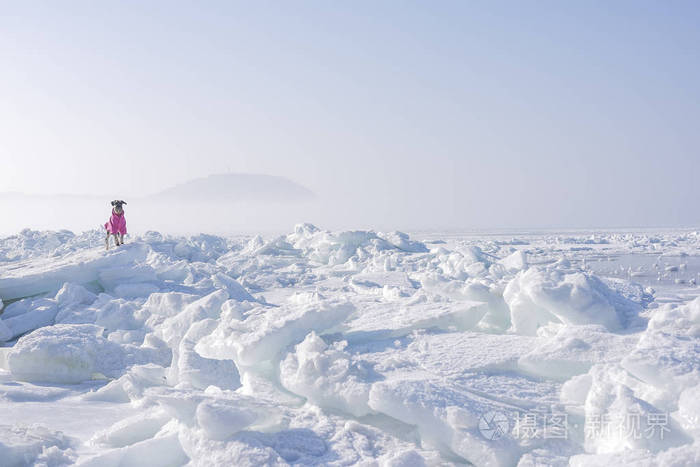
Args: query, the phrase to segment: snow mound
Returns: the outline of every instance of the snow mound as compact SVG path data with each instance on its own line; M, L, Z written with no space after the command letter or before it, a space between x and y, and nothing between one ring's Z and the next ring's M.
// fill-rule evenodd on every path
M126 367L127 356L121 346L102 337L102 328L94 325L70 325L61 324L42 328L22 337L6 356L8 367L13 376L19 380L27 381L63 383L78 383L90 379L97 373L107 376L115 376Z
M52 431L41 425L23 426L16 426L0 425L0 458L2 465L8 467L32 465L65 465L72 464L76 457L72 450L70 441L66 436L59 432Z
M518 358L532 348L534 339L528 336L508 335L491 335L475 332L446 332L433 334L418 334L404 350L396 350L397 354L419 363L421 368L443 377L454 377L467 372L486 371L490 372L501 371L512 371L518 368Z
M511 437L489 440L478 432L478 422L481 415L489 412L493 407L488 400L449 387L432 380L422 380L404 381L392 380L373 384L370 394L369 405L373 409L409 424L417 426L423 439L435 446L447 448L475 465L486 465L501 466L512 465L520 455L520 449Z
M630 348L634 347L639 339L636 335L627 336L609 333L602 325L584 325L580 326L558 326L559 330L553 329L556 333L551 337L542 332L544 336L538 339L538 345L520 357L517 365L523 370L532 374L558 380L566 380L578 374L586 373L594 364L619 361L629 353Z
M504 298L510 309L513 333L535 335L538 328L551 323L559 323L571 325L600 324L610 331L621 330L627 323L629 314L639 311L640 307L618 295L607 287L604 283L594 276L580 272L568 272L556 269L548 270L537 268L530 268L517 274L508 284L504 292Z
M352 258L362 258L378 252L389 250L399 250L409 252L428 252L427 247L420 242L412 241L405 233L399 232L384 234L379 234L369 231L349 231L337 233L322 231L310 224L300 224L295 227L295 231L286 237L287 242L300 251L313 262L328 265L339 265L345 263Z
M72 232L66 230L56 231L37 231L29 229L25 229L17 234L2 238L0 242L0 262L13 262L42 256L55 257L78 250L97 246L104 242L104 236L102 232L97 230L86 232L80 235L76 235Z
M145 244L133 243L107 252L91 250L83 251L55 259L42 258L23 264L19 267L14 263L4 266L0 265L0 295L5 299L15 299L57 291L67 282L81 284L96 283L104 289L109 290L122 283L128 278L128 282L133 282L136 277L139 282L155 280L153 269L139 264L146 260L149 250Z

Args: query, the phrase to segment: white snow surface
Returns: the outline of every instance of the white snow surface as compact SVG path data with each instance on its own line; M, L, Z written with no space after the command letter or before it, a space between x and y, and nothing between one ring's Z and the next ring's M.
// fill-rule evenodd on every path
M700 454L700 233L692 231L439 233L329 232L304 223L287 235L224 238L205 234L183 238L152 232L128 238L124 246L105 251L101 232L23 231L0 242L0 465L176 466L181 465L364 465L397 466L467 465L488 466L571 465L698 465Z

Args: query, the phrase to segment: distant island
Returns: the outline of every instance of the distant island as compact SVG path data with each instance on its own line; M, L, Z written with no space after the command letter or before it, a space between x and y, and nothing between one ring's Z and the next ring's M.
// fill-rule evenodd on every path
M259 174L241 174L220 174L194 179L167 189L146 197L147 200L160 201L172 200L198 202L223 202L246 201L271 202L294 202L314 199L315 195L312 191L284 177Z
M191 180L165 189L150 195L139 197L130 197L126 194L102 195L68 194L31 194L16 192L10 192L0 193L0 200L13 201L107 201L116 196L130 200L139 201L167 202L171 201L201 203L224 203L239 202L285 203L314 200L317 196L311 190L284 177L262 174L230 173L228 174L216 174Z

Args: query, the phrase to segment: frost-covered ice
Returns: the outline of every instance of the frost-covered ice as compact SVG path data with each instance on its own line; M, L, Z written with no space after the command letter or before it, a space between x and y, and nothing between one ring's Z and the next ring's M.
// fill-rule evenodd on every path
M413 466L428 465L696 465L700 460L700 240L699 232L552 232L486 235L433 233L328 232L304 223L287 236L223 238L204 234L185 238L147 232L110 251L104 251L102 233L41 232L26 230L0 241L0 465L285 465L289 464Z

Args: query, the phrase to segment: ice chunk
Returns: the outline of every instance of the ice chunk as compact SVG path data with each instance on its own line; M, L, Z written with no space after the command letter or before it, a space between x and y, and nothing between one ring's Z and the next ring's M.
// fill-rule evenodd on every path
M469 278L481 277L486 275L492 263L480 247L473 245L460 245L452 251L441 248L436 251L439 269L440 273L448 278L459 281L463 281Z
M94 323L105 328L109 332L116 330L135 330L142 329L143 320L135 314L139 308L138 304L133 302L122 299L117 299L105 294L101 294L99 298L99 302L96 302L91 306L96 310Z
M187 259L190 262L209 262L215 260L220 256L228 252L230 248L226 239L217 236L205 234L198 235L189 237L185 239L181 239L175 246L173 252L179 257Z
M255 411L242 407L205 401L198 405L196 412L196 419L198 424L210 439L219 440L224 440L231 437L235 433L244 429L252 424L257 420L258 416Z
M676 307L669 305L655 310L650 319L647 330L642 335L637 345L622 361L621 365L637 378L665 391L672 400L677 400L680 392L687 388L700 384L700 299L696 299L685 305Z
M378 236L384 239L399 249L403 251L415 253L420 253L429 251L425 244L421 242L411 240L408 234L398 231L395 231L387 233L379 233Z
M683 428L689 433L693 435L696 439L700 438L700 383L683 391L680 396L678 404L678 418Z
M619 362L636 344L639 339L638 335L619 335L610 333L601 325L585 325L583 326L561 326L553 337L540 337L535 348L522 355L518 362L519 367L529 373L558 380L566 380L577 374L586 373L594 363Z
M322 331L338 324L347 318L354 309L352 304L343 300L327 300L316 303L307 303L299 305L285 305L273 308L259 306L249 311L247 318L243 321L234 318L227 320L222 319L219 325L212 334L201 339L196 348L200 355L213 358L232 359L239 365L250 366L275 357L287 346L302 341L309 331Z
M517 271L521 270L526 269L528 264L527 259L526 253L520 250L514 252L508 256L500 260L499 263L503 265L508 271Z
M625 299L645 307L649 305L654 299L654 290L648 287L645 287L638 283L624 279L604 277L600 279L612 290ZM635 273L631 273L631 277L635 277Z
M54 257L74 250L75 247L85 247L90 244L90 240L94 240L98 238L94 235L94 231L84 233L77 237L71 232L67 230L53 231L39 231L28 229L24 229L17 234L3 238L0 244L0 261L8 261L12 262L40 256L45 256ZM103 240L101 233L100 235L99 240Z
M369 404L371 408L407 423L418 426L422 439L434 445L448 449L476 465L506 466L514 464L521 452L516 442L507 435L496 439L488 439L478 431L479 417L495 409L489 400L477 397L443 384L437 380L403 380L380 381L373 384L370 394Z
M308 400L320 406L337 409L357 416L361 416L371 412L368 406L369 390L374 376L367 365L352 361L350 355L343 350L347 342L337 342L329 346L313 331L299 344L295 347L295 352L289 353L280 365L280 381L285 388L294 393L305 396Z
M96 445L114 448L127 446L142 441L153 438L170 419L170 417L164 410L159 407L154 407L135 415L121 420L110 427L95 434L91 439L91 443Z
M102 328L94 325L70 325L61 324L39 329L20 338L6 357L9 370L16 379L25 381L65 383L77 383L90 379L97 372L107 376L117 376L126 365L124 352L120 346L101 337Z
M169 292L165 293L151 293L142 308L142 311L150 315L146 322L147 326L154 328L162 323L166 319L179 313L188 305L199 298L197 295L177 292Z
M10 318L2 320L3 325L10 330L10 334L5 340L9 340L19 336L32 330L53 324L58 310L57 304L54 300L46 299L41 299L32 301L26 312ZM1 328L0 329L0 334L5 334Z
M479 282L469 281L460 291L465 300L482 301L488 305L487 312L479 323L477 327L481 330L492 333L503 333L511 326L510 315L510 311L503 298L503 288L496 285L492 285L488 286Z
M667 391L672 399L676 400L682 390L700 383L700 340L656 331L644 332L636 347L621 362L622 366L634 376L656 387Z
M135 257L133 262L126 267L123 265L100 267L97 274L98 280L102 287L107 290L112 290L116 291L116 288L127 284L154 283L158 281L155 270L149 265L140 263ZM140 244L133 244L138 246Z
M4 299L14 299L58 291L67 282L85 284L97 281L105 288L117 285L120 278L132 278L131 273L138 273L149 278L153 277L152 271L140 270L138 264L146 260L150 247L142 243L132 243L111 251L87 250L70 254L60 258L39 258L21 263L0 264L0 296ZM101 282L101 275L105 282Z
M242 285L228 275L221 273L217 273L212 276L213 285L218 289L223 289L227 291L229 298L240 301L249 301L253 302L256 301L254 297L248 293Z
M284 418L267 414L271 408L259 405L253 398L242 398L227 392L222 393L208 392L213 396L226 397L215 401L205 400L197 407L194 426L180 428L180 439L187 454L202 465L365 465L401 465L400 460L424 461L429 465L439 465L438 453L417 448L411 440L405 441L377 428L324 411L312 405L305 405L292 410L283 408ZM252 424L239 431L232 432L250 421L253 416L257 417ZM214 418L205 420L204 415ZM227 417L231 419L231 424L226 422ZM395 421L392 426L399 428ZM395 464L387 463L394 459Z
M15 301L7 306L4 310L0 318L7 320L7 319L18 316L27 312L30 310L36 298L26 298Z
M639 449L644 449L655 452L684 444L692 441L668 413L635 396L631 388L617 380L610 366L601 364L593 367L590 372L591 384L585 403L585 448L588 453L608 453Z
M510 309L513 332L534 335L539 327L551 323L559 323L579 325L586 324L600 324L612 331L620 329L625 323L613 304L613 298L619 301L623 299L615 294L596 277L579 272L569 273L556 270L549 271L538 268L531 268L521 272L509 282L504 292L504 298ZM636 306L631 301L628 306Z
M123 447L105 451L95 456L86 459L82 459L76 464L82 467L118 467L122 466L139 467L166 467L186 464L189 460L179 441L177 432L171 432Z
M374 304L363 307L362 313L358 313L347 324L350 339L354 339L356 335L364 335L365 333L381 331L386 336L402 336L415 329L437 328L444 329L456 328L462 330L466 330L474 328L489 310L487 303L466 301L418 304L405 304L401 302L395 307L390 307L383 303Z
M83 399L90 401L101 401L115 403L125 403L142 399L146 390L151 387L163 385L167 383L166 372L166 368L153 364L131 366L127 373L97 390L84 394Z
M58 292L55 297L58 306L63 307L75 305L84 305L92 303L97 297L95 294L89 291L84 287L80 285L66 282Z
M401 271L389 271L391 272L381 271L383 272L363 273L356 274L351 277L350 282L354 289L361 293L377 293L383 287L389 287L399 289L402 295L408 295L415 292L415 286L410 280L405 272Z
M442 276L432 273L419 275L423 289L418 293L429 292L428 302L448 303L452 302L456 308L463 303L467 306L469 303L482 302L485 313L476 326L480 329L487 332L503 333L511 326L510 311L503 297L503 286L481 279L469 277L465 272L466 280L449 280Z
M32 465L41 465L43 461L53 459L71 463L72 457L69 452L70 442L68 438L59 432L52 431L41 425L21 426L0 425L0 464L10 467Z
M672 304L668 304L654 311L648 324L648 330L670 333L696 338L700 338L700 296L687 304L680 306L676 306Z
M400 250L408 252L428 252L427 246L419 242L411 241L407 235L400 232L379 235L370 231L350 231L334 233L320 230L309 224L296 225L294 233L287 236L286 240L296 249L301 251L311 262L329 265L342 265L352 258L357 257L367 251L378 252L388 250Z
M12 339L14 334L12 330L8 327L4 321L4 320L0 319L0 342L4 342Z
M583 374L572 377L561 386L560 397L561 404L564 404L569 412L580 416L584 416L584 410L585 402L591 387L593 380L591 374Z
M171 384L176 381L182 383L187 383L196 388L203 389L213 385L225 389L234 390L241 386L240 376L237 368L232 360L222 359L212 359L203 357L196 352L194 348L197 342L203 337L211 333L219 323L215 320L207 319L192 324L180 343L179 350L173 355L178 360L169 373L172 375L170 379ZM176 369L177 377L173 376Z
M218 318L221 312L222 305L229 297L227 292L223 290L218 290L191 303L178 313L166 319L156 330L156 334L166 342L171 348L176 349L179 345L180 341L189 329L192 324L198 321L209 318Z

